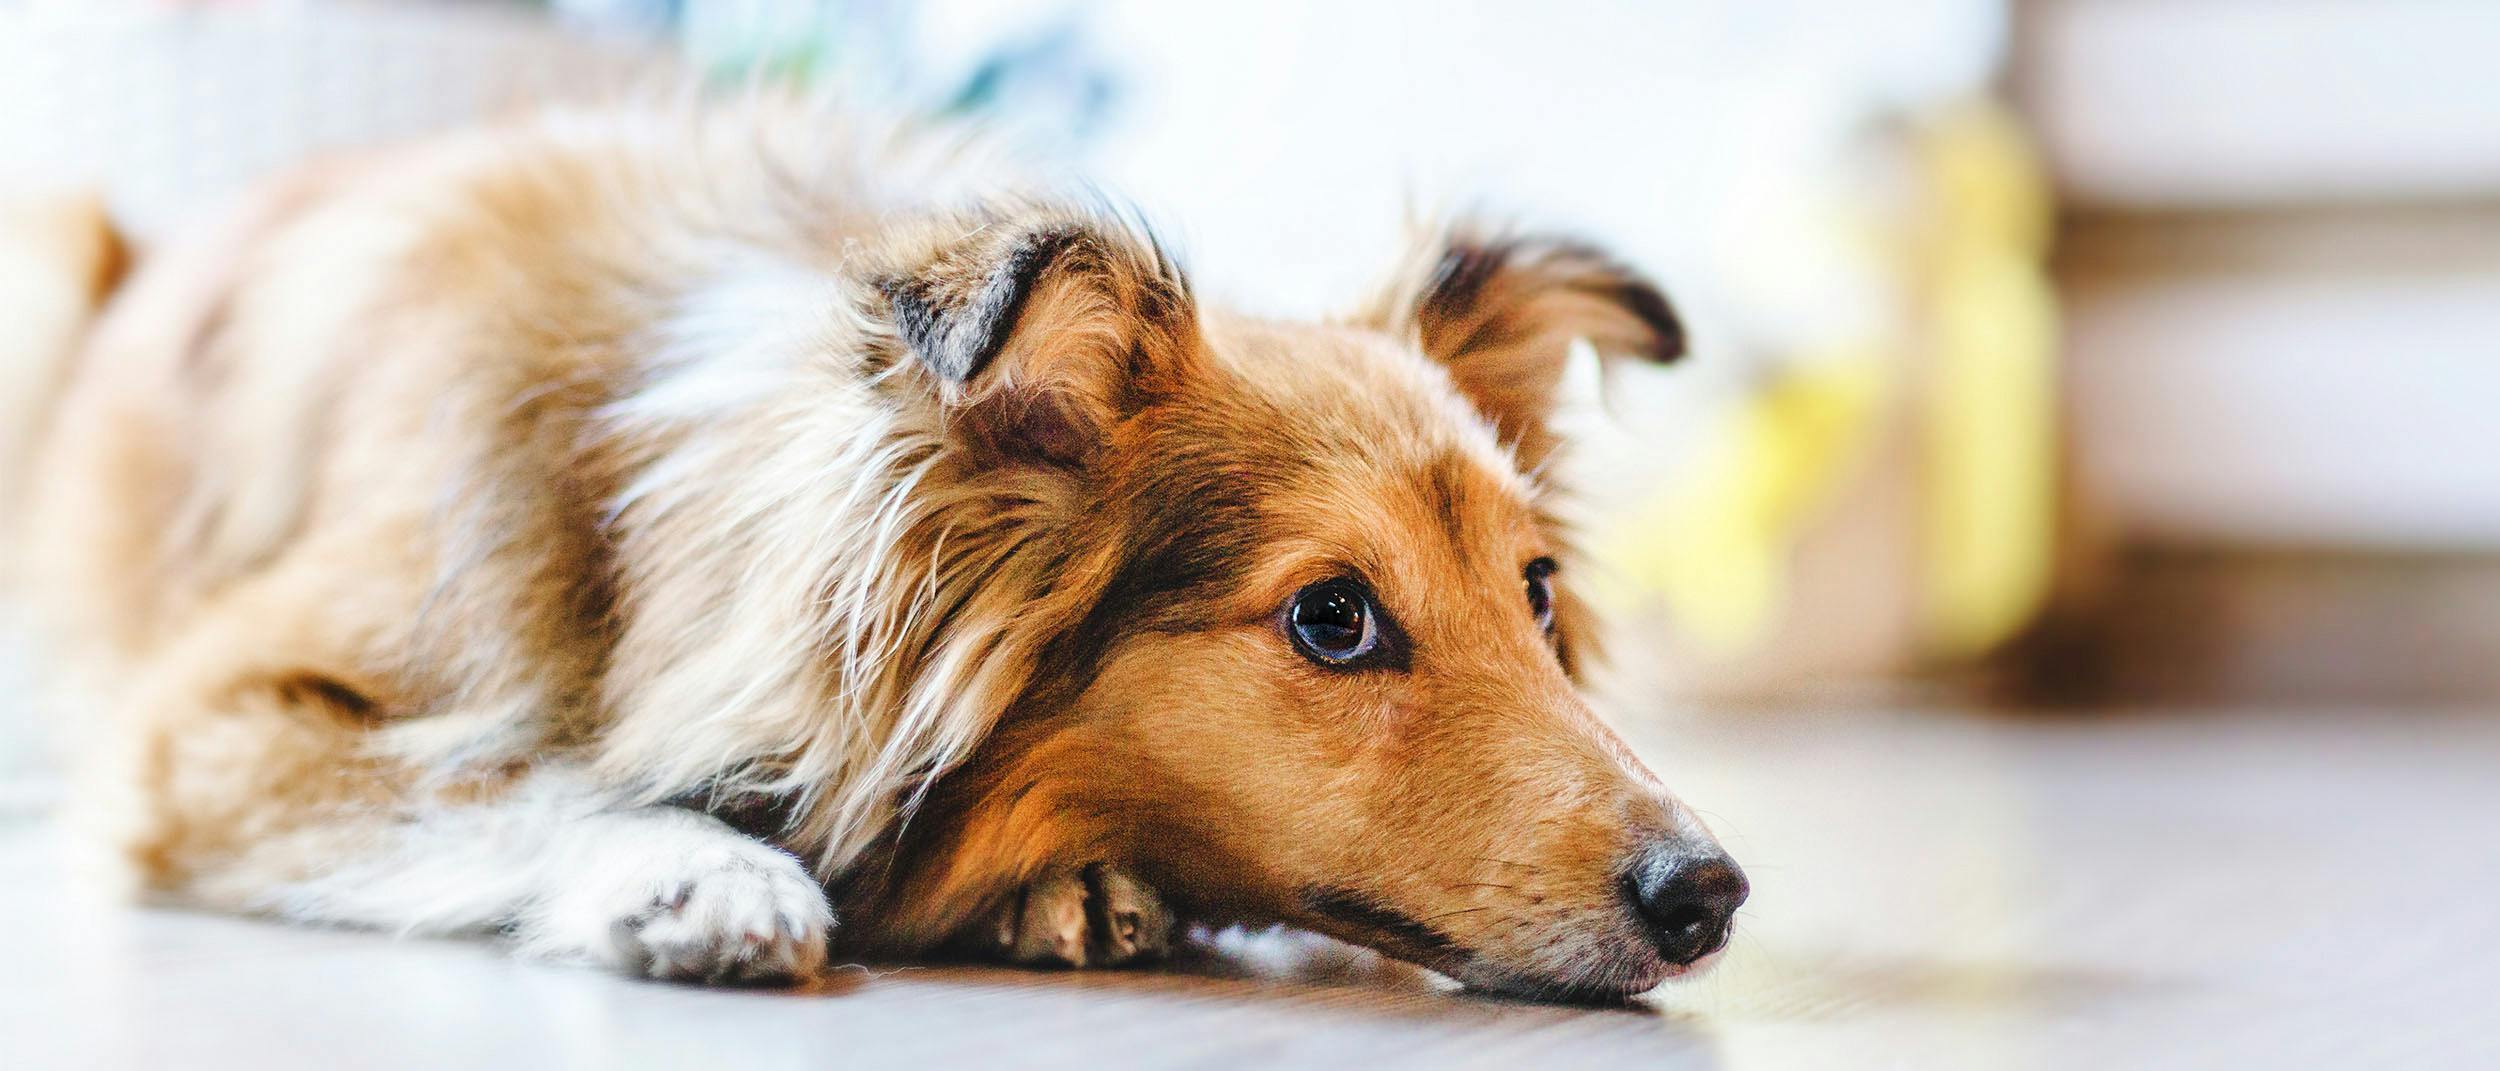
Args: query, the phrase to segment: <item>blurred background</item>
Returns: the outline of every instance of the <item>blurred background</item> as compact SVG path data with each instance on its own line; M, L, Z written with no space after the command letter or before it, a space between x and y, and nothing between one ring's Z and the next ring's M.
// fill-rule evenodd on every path
M2480 901L2500 871L2490 818L2500 801L2500 287L2500 3L2478 0L1699 0L1531 5L990 0L573 0L510 2L0 0L0 188L95 187L143 238L309 153L420 133L530 106L705 81L800 78L870 109L974 119L1032 158L1092 177L1158 224L1209 298L1255 313L1316 317L1347 308L1389 262L1410 217L1470 209L1597 238L1665 282L1694 332L1696 353L1674 369L1574 369L1572 463L1599 596L1625 633L1610 646L1631 713L1714 711L1691 733L1633 736L1754 872L1758 892L1730 966L1661 1029L1718 1063L1862 1065L1869 1037L1918 1036L1989 1067L2053 1065L2074 1053L2274 1052L2272 1064L2421 1057L2420 1050L2317 1040L2338 1022L2400 1038L2455 1038L2493 985L2500 924ZM0 701L0 757L25 738L22 707ZM2191 1047L2072 1049L2150 1035Z
M1319 316L1345 307L1389 260L1409 217L1474 209L1598 237L1665 281L1696 331L1697 356L1678 369L1583 377L1578 480L1606 594L1644 673L1678 692L1727 700L1948 685L2023 704L2170 698L2292 697L2456 701L2500 696L2500 570L2500 420L2500 99L2487 72L2500 6L2471 0L1693 0L1661 4L1411 5L1370 0L1232 7L1123 0L555 0L549 3L0 1L0 182L23 187L96 186L142 236L175 224L260 175L324 149L407 136L551 100L594 99L688 80L803 79L875 111L974 117L1031 156L1091 176L1160 223L1210 295L1255 312Z

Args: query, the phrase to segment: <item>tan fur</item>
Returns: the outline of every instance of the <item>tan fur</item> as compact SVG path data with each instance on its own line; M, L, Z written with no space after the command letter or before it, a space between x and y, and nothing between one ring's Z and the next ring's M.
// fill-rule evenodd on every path
M1618 902L1626 846L1644 837L1708 838L1592 715L1565 672L1588 640L1566 595L1559 636L1541 634L1523 602L1522 564L1569 551L1547 510L1545 410L1570 339L1664 358L1677 346L1653 293L1583 247L1444 233L1346 326L1266 324L1199 308L1170 260L1127 224L1024 195L932 198L945 154L858 134L805 107L769 101L554 116L310 169L271 186L223 225L151 258L86 345L33 458L25 553L50 640L92 704L116 837L142 886L233 908L398 925L379 908L311 906L386 839L558 789L599 815L670 805L712 812L796 855L831 892L851 951L915 955L959 935L1049 869L1098 861L1138 874L1192 918L1294 921L1493 985L1586 993L1644 987L1666 973ZM1345 572L1368 580L1413 647L1402 671L1331 672L1294 653L1277 615L1301 586ZM1448 936L1446 946L1311 906L1328 889Z
M95 313L128 268L128 250L97 199L83 196L24 197L0 206L0 318L10 325L8 349L0 354L0 459L21 458L32 452L50 427L52 403L67 377L69 365ZM20 516L29 505L23 466L0 464L0 516ZM0 582L18 558L7 542L15 533L13 526L0 525Z

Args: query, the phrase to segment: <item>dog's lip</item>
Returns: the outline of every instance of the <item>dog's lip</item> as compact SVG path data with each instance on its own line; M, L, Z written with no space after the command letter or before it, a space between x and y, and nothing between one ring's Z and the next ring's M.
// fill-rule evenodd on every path
M1299 898L1309 926L1331 936L1370 947L1445 973L1474 958L1472 952L1450 935L1360 892L1340 887L1315 887L1303 890Z
M1449 976L1473 990L1522 999L1599 1003L1621 1003L1670 982L1706 971L1723 955L1728 942L1688 964L1667 961L1645 940L1627 942L1600 965L1572 978L1512 969L1487 952L1470 949L1424 922L1384 906L1378 900L1337 887L1305 889L1300 899L1305 913L1299 924L1337 939L1368 947Z
M1438 968L1473 989L1495 995L1550 1001L1617 1003L1629 1001L1668 983L1696 976L1714 967L1724 955L1728 944L1723 941L1718 948L1686 964L1667 961L1643 944L1633 954L1576 978L1551 977L1509 971L1483 957L1471 957L1461 966ZM1609 984L1596 984L1593 978L1610 976Z
M1651 957L1632 972L1613 975L1606 984L1598 983L1593 977L1559 978L1509 972L1489 965L1480 968L1476 963L1451 973L1470 990L1496 996L1551 1002L1614 1004L1625 1003L1684 973L1685 968Z

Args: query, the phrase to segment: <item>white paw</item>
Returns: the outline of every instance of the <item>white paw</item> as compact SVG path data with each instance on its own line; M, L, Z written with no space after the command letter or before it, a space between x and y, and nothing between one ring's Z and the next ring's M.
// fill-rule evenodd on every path
M624 969L658 979L729 984L783 984L810 979L824 964L833 917L823 891L794 858L757 844L749 851L706 850L610 925L616 960Z
M795 857L761 842L740 836L704 816L656 809L596 820L584 827L580 853L553 863L562 869L548 878L552 894L517 920L514 935L525 953L549 958L593 961L630 973L666 980L755 985L799 982L814 976L825 962L834 918L823 889Z
M1098 862L1081 868L1052 867L1003 905L989 923L974 930L975 949L1009 962L1031 965L1076 967L1111 966L1156 961L1167 954L1175 921L1155 890L1115 867Z

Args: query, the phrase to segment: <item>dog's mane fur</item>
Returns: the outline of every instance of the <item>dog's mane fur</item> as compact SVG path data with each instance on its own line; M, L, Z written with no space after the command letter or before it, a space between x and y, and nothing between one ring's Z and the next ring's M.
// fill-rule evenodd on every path
M705 340L671 339L662 353L703 353L601 409L602 430L644 452L611 502L609 527L619 555L619 599L632 606L610 682L623 701L602 741L600 763L642 785L653 800L697 791L735 805L740 795L784 800L789 812L780 835L828 877L846 867L934 777L961 761L1027 686L1042 649L1081 612L1088 562L1072 560L1062 533L1085 507L1053 473L1026 468L972 469L949 450L947 404L896 400L940 396L925 383L898 388L880 405L854 394L929 375L872 319L819 326L864 341L887 362L870 380L813 377L805 367L771 368L770 354L715 351ZM740 453L749 440L706 434L726 421L763 421L781 432L768 454ZM708 382L724 359L768 366L742 367L735 391ZM738 576L727 603L699 605L722 575ZM718 652L692 664L644 656L692 649ZM676 325L701 332L700 317Z
M947 378L907 354L889 319L868 306L895 301L883 279L1004 221L1057 220L1062 233L1109 233L1125 238L1103 247L1149 250L1153 259L1120 267L1186 295L1161 247L1134 219L1084 195L1049 200L984 192L977 207L925 215L903 236L883 235L874 248L851 240L825 262L823 236L854 226L864 213L930 212L926 185L895 193L899 156L959 169L966 146L940 131L896 132L872 141L875 163L858 163L858 138L830 132L834 117L824 110L777 102L692 121L731 125L706 133L728 152L752 153L745 167L725 170L730 188L691 202L666 156L640 158L652 172L608 178L609 195L642 203L626 214L653 221L645 245L615 252L607 285L623 293L641 293L643 261L712 261L695 292L657 295L667 310L641 348L653 356L622 394L602 401L579 430L584 471L609 473L598 520L610 558L607 620L616 631L595 702L605 708L595 762L647 802L699 797L708 810L763 803L775 837L823 877L834 877L889 831L938 775L958 764L1027 688L1042 648L1082 612L1087 567L1060 536L1087 505L1047 469L969 466L949 444L955 414L982 394L1015 387L1015 369L968 384ZM745 232L736 247L673 248L665 220L684 215L683 233ZM1109 325L1115 310L1074 311L1061 324L1059 348L1085 347L1084 324ZM593 143L618 134L596 115L552 119ZM720 222L759 201L776 211L750 228ZM497 554L485 545L446 561L477 561ZM770 198L735 188L738 180L770 184ZM718 159L704 181L725 181Z

